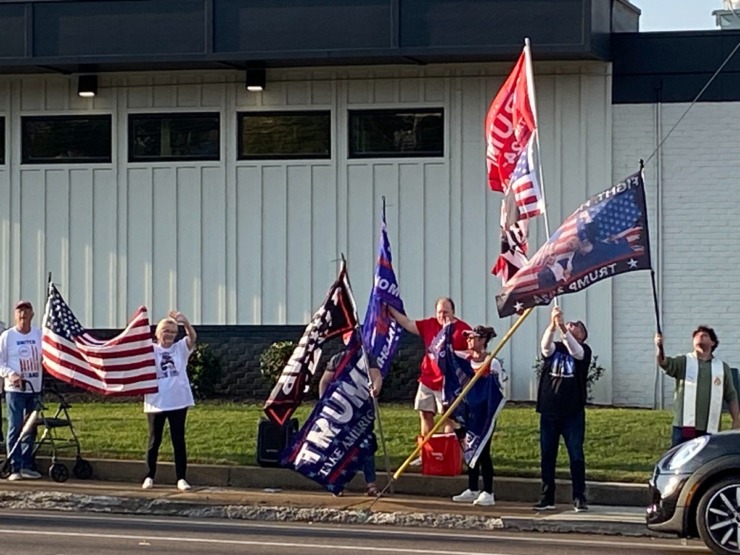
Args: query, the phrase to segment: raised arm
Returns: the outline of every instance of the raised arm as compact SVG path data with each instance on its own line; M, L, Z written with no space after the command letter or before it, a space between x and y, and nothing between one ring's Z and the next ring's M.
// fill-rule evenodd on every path
M666 359L664 354L663 343L663 339L662 334L658 334L656 333L654 338L654 342L656 347L656 362L660 367L664 368L666 364Z
M420 335L420 333L415 322L403 314L393 307L387 304L389 311L391 315L398 324L407 331L415 335Z
M179 323L177 324L183 325L186 333L186 341L188 349L192 351L195 346L197 338L197 334L195 330L191 324L188 319L182 312L176 311L170 311L169 316L174 319Z

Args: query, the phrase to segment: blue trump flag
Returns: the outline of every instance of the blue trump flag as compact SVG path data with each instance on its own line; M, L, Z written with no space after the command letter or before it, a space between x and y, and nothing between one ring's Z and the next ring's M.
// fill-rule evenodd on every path
M402 329L389 313L387 305L391 305L400 312L405 314L403 303L401 299L397 280L392 264L390 244L388 238L386 224L385 199L383 199L383 207L378 258L375 269L374 281L363 326L363 342L367 353L375 363L384 378L389 370L400 340Z
M460 426L458 433L466 464L470 467L474 466L492 434L495 426L496 419L505 404L505 399L501 385L499 372L484 370L484 374L476 381L452 416L452 420L456 421ZM452 345L452 326L447 325L437 335L430 346L430 350L444 376L444 402L449 405L459 396L462 390L475 373L470 360L461 353L454 351ZM489 367L500 371L500 364L494 359Z
M317 403L306 422L291 444L282 454L281 465L294 470L315 481L332 493L340 493L353 477L367 456L373 456L374 444L372 432L374 423L374 407L369 386L369 377L359 331L355 330L335 370L335 376L324 395Z
M507 283L496 297L499 317L509 316L530 307L549 304L556 296L580 291L597 282L622 273L651 269L644 183L641 173L636 173L583 203L553 234L531 259Z

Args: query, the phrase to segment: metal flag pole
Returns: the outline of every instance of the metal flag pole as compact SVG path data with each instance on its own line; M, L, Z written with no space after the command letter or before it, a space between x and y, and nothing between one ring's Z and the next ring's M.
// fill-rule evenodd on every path
M533 310L533 308L527 308L502 338L496 347L486 358L473 376L468 382L457 397L431 429L422 439L404 462L392 476L392 481L397 481L410 464L418 455L423 447L454 412L477 381L488 369L492 361ZM367 509L370 510L375 503L389 486L386 487Z

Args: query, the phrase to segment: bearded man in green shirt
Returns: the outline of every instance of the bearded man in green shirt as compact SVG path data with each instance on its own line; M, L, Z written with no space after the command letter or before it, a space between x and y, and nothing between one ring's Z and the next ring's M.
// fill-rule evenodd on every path
M730 368L728 364L716 358L713 354L719 344L718 336L711 327L700 325L692 332L693 352L675 357L665 357L663 350L663 338L661 334L656 334L655 339L657 364L676 382L673 407L674 413L672 439L672 447L694 438L719 431L723 400L727 403L732 417L732 428L740 428L740 410Z

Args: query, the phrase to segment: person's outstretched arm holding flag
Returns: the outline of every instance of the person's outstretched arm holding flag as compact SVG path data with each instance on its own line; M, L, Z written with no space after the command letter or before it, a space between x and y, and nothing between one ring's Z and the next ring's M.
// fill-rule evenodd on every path
M454 301L447 297L441 297L435 304L435 317L413 321L392 306L388 305L391 315L404 329L410 333L421 336L427 351L421 363L421 369L418 388L413 408L420 413L420 435L425 436L434 427L434 415L444 413L443 398L443 391L444 377L434 358L430 356L428 349L437 335L446 324L453 325L452 340L454 350L464 350L467 345L463 332L471 329L469 325L463 321L456 318Z

